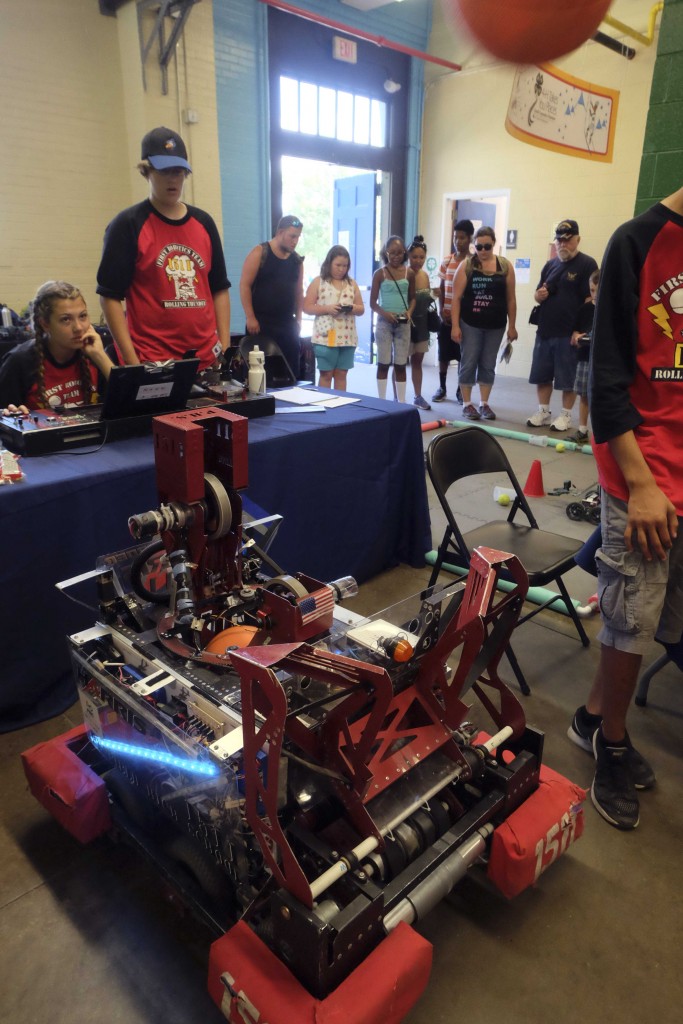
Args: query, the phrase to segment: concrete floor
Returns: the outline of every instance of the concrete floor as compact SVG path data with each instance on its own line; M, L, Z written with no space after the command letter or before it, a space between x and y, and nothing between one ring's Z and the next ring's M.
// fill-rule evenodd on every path
M680 966L683 912L679 872L683 819L681 795L683 784L683 679L671 665L656 676L647 709L634 708L629 726L634 741L656 767L659 784L641 798L641 826L624 835L603 822L587 802L585 836L529 890L509 903L473 873L418 928L434 945L434 965L428 990L406 1020L408 1024L448 1024L460 1018L476 1024L497 1020L509 1024L609 1024L653 1020L666 1024L680 1021L683 991ZM76 704L66 714L37 726L0 736L0 785L2 789L0 853L0 1024L210 1024L223 1019L205 991L209 933L171 901L149 866L125 846L103 840L84 848L68 837L27 792L19 752L80 722ZM516 634L514 646L534 692L522 701L529 722L546 731L545 762L584 786L591 785L591 758L565 738L574 708L583 701L597 660L597 646L583 650L567 617L545 611ZM504 445L523 483L534 458L541 458L546 491L569 479L581 489L595 482L593 457L507 441ZM364 585L351 607L368 614L423 588L430 572L401 566ZM498 382L491 400L502 426L518 430L535 407L532 389L521 380L507 378ZM567 497L532 499L541 527L584 537L592 528L570 522L565 515ZM502 512L492 501L492 483L462 497L461 513L471 525ZM358 366L350 373L349 386L360 392L374 393L373 368ZM570 591L583 602L595 589L593 580L578 569L571 574ZM460 407L448 401L421 418L458 418ZM430 494L434 543L441 537L444 518ZM428 398L436 387L436 371L428 367L423 392ZM594 638L598 622L590 619L587 629Z

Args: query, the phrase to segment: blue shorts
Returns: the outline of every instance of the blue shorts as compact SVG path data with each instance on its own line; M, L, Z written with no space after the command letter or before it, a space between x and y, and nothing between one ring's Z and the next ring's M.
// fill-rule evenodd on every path
M634 654L647 654L654 637L665 643L678 643L683 635L683 519L679 518L678 535L664 562L656 558L648 562L638 550L626 551L624 533L627 523L627 505L603 491L601 520L602 538L596 557L598 572L598 594L602 623L598 638L603 645Z
M401 323L391 323L379 316L375 328L375 339L377 351L377 360L379 364L386 365L403 366L407 364L410 341L410 326L409 322Z
M587 398L588 392L589 362L587 360L577 362L577 366L574 387L573 389L580 397Z
M569 393L574 390L577 362L577 349L571 346L569 336L543 339L537 334L533 352L529 383L539 385L554 384L554 389Z
M332 372L335 370L348 370L352 368L354 364L355 354L355 346L330 346L314 344L313 348L315 355L318 370L322 372Z

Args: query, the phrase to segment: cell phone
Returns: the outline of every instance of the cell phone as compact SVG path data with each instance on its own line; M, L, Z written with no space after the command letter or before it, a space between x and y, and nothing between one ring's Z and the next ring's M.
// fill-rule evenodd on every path
M344 304L339 307L339 311L344 314L348 314L352 312L353 308L353 304Z
M400 314L396 315L396 322L401 323L406 323L408 322L408 318L407 314Z

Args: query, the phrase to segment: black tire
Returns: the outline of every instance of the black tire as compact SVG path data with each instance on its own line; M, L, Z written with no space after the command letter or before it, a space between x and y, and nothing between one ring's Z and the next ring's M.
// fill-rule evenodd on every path
M168 605L170 598L168 590L156 592L150 591L144 584L142 578L142 571L147 562L156 554L164 551L165 547L163 541L159 539L152 542L136 557L131 565L130 572L131 584L136 595L146 601L157 604Z
M583 505L579 502L572 502L567 505L566 511L567 517L571 520L576 522L584 520L584 510Z
M590 510L589 517L589 521L594 525L599 525L601 521L601 510L600 506L596 506Z
M180 864L185 871L211 901L216 910L229 914L235 906L234 894L231 883L228 877L196 840L185 834L179 833L164 844L163 850L168 857Z
M135 825L147 832L153 831L152 827L155 821L155 816L151 811L149 803L125 777L119 769L113 768L103 774L103 779L114 801Z

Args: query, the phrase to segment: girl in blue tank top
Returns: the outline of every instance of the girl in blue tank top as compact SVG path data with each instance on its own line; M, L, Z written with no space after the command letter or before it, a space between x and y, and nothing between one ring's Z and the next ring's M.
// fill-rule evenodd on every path
M403 239L395 235L390 237L380 251L383 266L374 273L370 296L370 306L376 314L375 335L378 362L377 383L379 398L386 398L388 372L390 365L394 367L394 386L396 398L399 402L405 402L406 388L406 366L409 352L411 319L415 304L415 279L413 271L406 267L407 255Z

